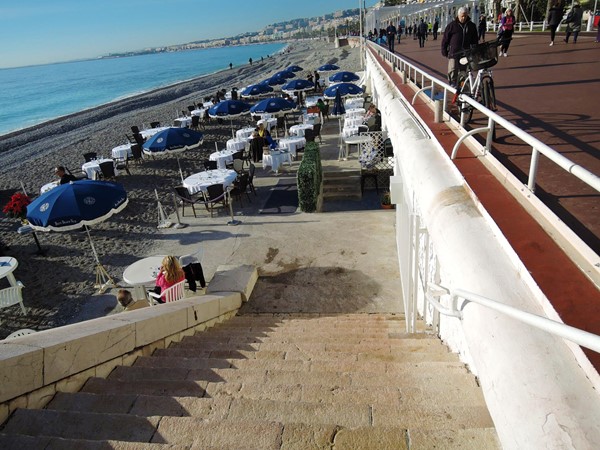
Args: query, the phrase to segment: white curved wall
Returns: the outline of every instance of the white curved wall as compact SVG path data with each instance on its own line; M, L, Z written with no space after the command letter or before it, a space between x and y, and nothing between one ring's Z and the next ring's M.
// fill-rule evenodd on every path
M465 308L462 320L441 316L440 335L461 357L479 377L489 409L504 447L512 449L535 448L575 448L579 449L596 448L600 442L600 399L592 384L578 364L572 352L564 341L470 302ZM544 315L539 292L532 288L535 284L525 269L516 259L514 253L487 214L473 198L459 173L436 141L424 138L399 98L399 94L369 55L367 61L368 84L377 103L395 150L397 175L401 178L404 201L414 209L427 229L435 257L428 262L443 285L466 290L539 315ZM397 214L399 224L408 212L399 208ZM398 248L406 236L398 226ZM437 264L430 263L437 258Z

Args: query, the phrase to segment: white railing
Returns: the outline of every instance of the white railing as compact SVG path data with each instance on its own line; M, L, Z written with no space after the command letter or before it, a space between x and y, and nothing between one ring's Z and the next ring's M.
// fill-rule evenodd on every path
M435 283L429 282L426 297L427 301L439 312L443 314L462 319L462 311L468 302L473 302L501 313L541 330L568 340L574 343L587 348L596 352L600 352L600 336L594 334L541 316L523 311L522 310L461 289L451 289ZM450 295L450 305L446 306L441 303L441 301L435 300L435 297L441 297L443 295ZM465 301L459 308L458 301L459 297Z
M494 127L499 125L532 148L532 154L526 187L533 193L535 189L539 157L541 153L561 168L570 173L600 193L600 177L570 160L491 110L488 109L475 100L465 95L460 95L458 101L467 103L482 114L488 118L488 126L477 130L486 134L486 145L483 152L490 151ZM451 119L448 110L449 103L448 98L456 94L456 90L446 83L425 72L413 64L390 52L386 49L372 42L368 42L368 46L391 64L394 69L402 72L404 81L410 80L421 86L427 86L430 91L429 96L433 101L438 93L443 93L443 108L447 118ZM452 158L456 157L457 146L452 153ZM459 142L461 144L465 136Z

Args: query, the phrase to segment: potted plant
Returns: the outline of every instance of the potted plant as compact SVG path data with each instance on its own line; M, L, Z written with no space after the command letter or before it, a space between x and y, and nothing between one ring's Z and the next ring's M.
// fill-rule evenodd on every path
M389 191L385 191L382 196L381 199L381 207L384 209L394 209L395 204L394 206L391 202L391 196Z
M3 211L7 216L17 218L24 222L26 221L27 205L31 204L31 199L25 193L17 192L12 195L8 203L4 206Z

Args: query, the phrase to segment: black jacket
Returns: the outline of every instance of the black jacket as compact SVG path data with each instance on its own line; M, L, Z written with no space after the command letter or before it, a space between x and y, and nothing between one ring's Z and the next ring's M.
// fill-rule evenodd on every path
M454 57L456 53L464 49L468 49L472 45L476 45L478 42L478 35L477 28L470 18L467 18L466 22L462 25L457 18L446 26L441 45L441 52L444 57Z
M563 11L561 7L557 6L552 6L554 7L551 7L548 13L547 20L548 24L552 26L557 25L555 26L559 25L562 19L563 15Z

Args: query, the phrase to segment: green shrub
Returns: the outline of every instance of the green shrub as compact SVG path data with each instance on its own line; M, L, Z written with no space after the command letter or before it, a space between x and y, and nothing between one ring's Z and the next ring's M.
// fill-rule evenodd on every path
M303 158L297 173L297 180L299 204L301 211L306 212L315 212L317 208L317 201L320 190L322 179L322 169L319 145L315 142L310 142L306 144Z

